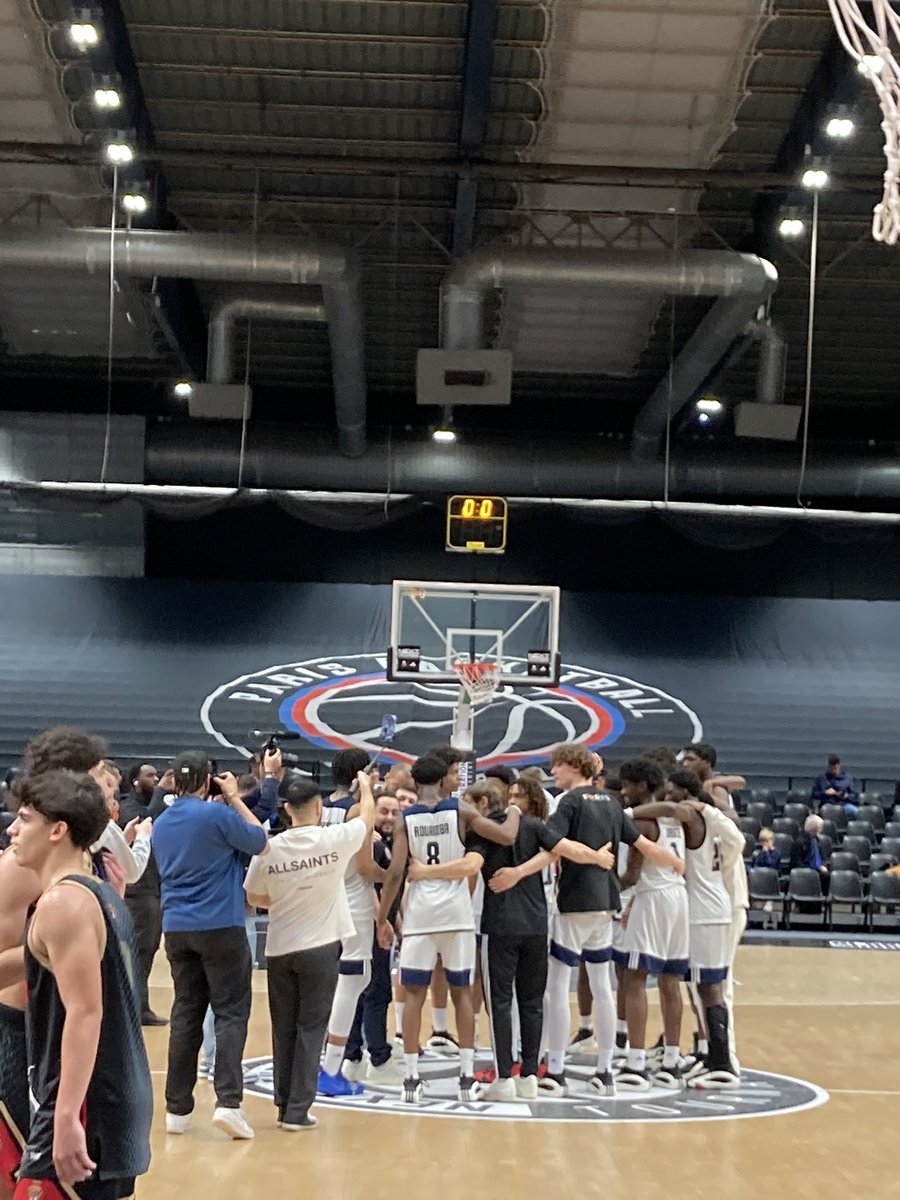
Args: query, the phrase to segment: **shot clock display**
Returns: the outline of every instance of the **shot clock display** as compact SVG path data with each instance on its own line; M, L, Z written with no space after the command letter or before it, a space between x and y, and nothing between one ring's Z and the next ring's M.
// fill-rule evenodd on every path
M447 506L446 535L446 550L456 552L501 554L505 552L507 532L507 504L505 498L490 496L456 495L449 498Z

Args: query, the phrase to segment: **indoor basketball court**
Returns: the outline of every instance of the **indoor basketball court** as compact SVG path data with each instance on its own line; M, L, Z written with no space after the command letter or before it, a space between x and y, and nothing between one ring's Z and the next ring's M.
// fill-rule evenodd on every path
M0 0L0 911L0 1197L23 1200L281 1196L306 1187L325 1200L379 1200L407 1187L447 1200L540 1198L561 1188L630 1199L892 1196L900 967L900 474L900 337L900 0L177 0ZM64 1036L75 928L35 950L62 845L106 916L82 960L99 1035L76 1107L58 1114L80 1060ZM325 949L304 1001L337 971L308 1060L318 1091L284 1099L288 1039L269 1000L285 960ZM532 939L531 1022L513 999L512 1075L492 1053L491 998L508 1003L488 962L497 938ZM292 935L283 942L276 892L243 892L246 871L272 889L298 872ZM268 873L260 866L280 838L309 846ZM414 959L451 934L464 961ZM99 1087L129 1035L122 1091ZM193 1123L186 1089L204 1019ZM667 1031L673 994L686 997L679 1039ZM313 918L302 905L317 886L334 892ZM677 924L684 951L657 952ZM602 861L605 828L624 854Z

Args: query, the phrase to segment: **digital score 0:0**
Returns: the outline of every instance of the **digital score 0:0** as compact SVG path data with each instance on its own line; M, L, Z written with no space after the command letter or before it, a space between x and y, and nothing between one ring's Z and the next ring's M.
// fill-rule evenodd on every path
M492 496L456 495L449 498L447 506L446 533L446 549L453 552L486 553L501 554L505 552L507 533L507 504L504 498Z

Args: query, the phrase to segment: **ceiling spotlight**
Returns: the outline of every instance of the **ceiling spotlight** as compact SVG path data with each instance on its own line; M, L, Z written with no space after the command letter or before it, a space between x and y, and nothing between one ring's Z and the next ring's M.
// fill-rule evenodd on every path
M881 56L876 54L865 54L859 62L857 68L861 73L866 74L880 75L884 68L885 62Z
M89 48L98 45L100 38L99 29L95 23L89 20L80 20L70 23L68 30L70 39L74 45L82 49Z
M822 190L828 186L830 179L828 171L821 167L809 167L804 172L801 179L801 183L804 188L811 190Z
M146 213L149 207L149 203L148 199L144 194L137 192L130 192L122 195L121 200L122 207L128 213L140 215Z
M721 401L714 397L709 396L703 397L697 400L696 407L699 412L705 414L717 414L721 412L723 406Z
M786 216L779 222L778 231L782 237L791 238L802 236L805 232L806 227L804 222L800 217Z
M100 109L116 109L120 107L122 103L122 96L114 87L96 87L93 93L93 100L94 106Z
M854 121L850 117L834 116L828 120L825 129L827 136L834 139L847 139L853 136L855 129Z
M106 145L105 152L107 160L111 163L117 165L126 165L131 163L134 158L134 149L127 141L120 140L110 142Z
M434 429L432 433L432 441L443 444L451 444L456 442L457 438L457 434L453 428L440 426Z
M710 415L705 412L701 412L698 416L697 421L702 424L708 424L710 420Z
M176 397L183 399L187 399L193 394L193 384L189 381L180 381L175 384L173 390Z

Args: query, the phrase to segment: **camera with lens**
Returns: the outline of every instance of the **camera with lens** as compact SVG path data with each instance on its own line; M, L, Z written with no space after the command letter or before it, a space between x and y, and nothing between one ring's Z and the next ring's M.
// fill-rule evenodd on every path
M275 752L281 749L282 757L282 765L286 768L298 767L299 759L297 755L285 752L280 745L283 740L300 740L300 734L279 729L271 732L253 731L254 735L263 739L262 754Z

